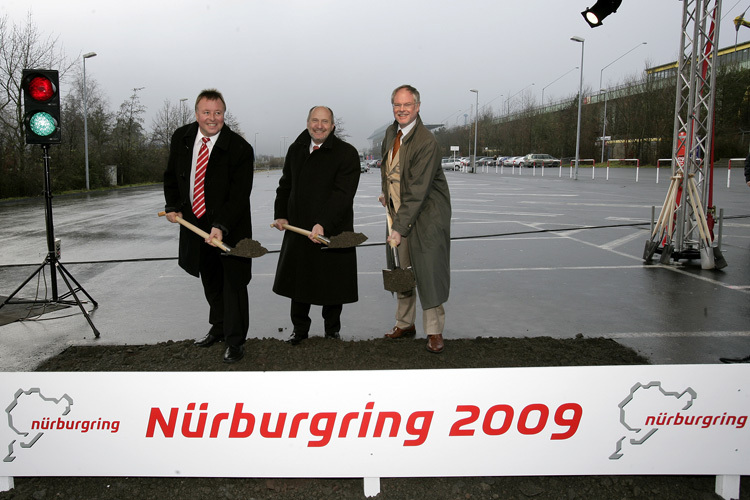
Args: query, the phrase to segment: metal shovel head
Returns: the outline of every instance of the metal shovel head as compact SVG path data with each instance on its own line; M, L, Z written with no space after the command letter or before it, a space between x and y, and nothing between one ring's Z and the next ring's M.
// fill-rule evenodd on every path
M722 269L728 265L721 251L718 247L712 247L715 264L716 269Z
M671 260L671 256L674 249L674 247L673 246L669 244L665 244L662 250L660 258L660 263L663 264L669 264Z
M650 262L655 252L658 245L655 241L648 240L645 245L643 256L643 260L646 262Z
M265 247L261 246L259 242L248 238L246 238L239 241L236 246L229 251L228 255L245 258L253 258L260 257L266 254L268 251Z
M330 241L327 246L332 249L337 248L348 248L355 247L363 243L368 239L366 235L349 231L344 231L338 235L330 237Z
M383 269L383 278L385 290L398 293L404 293L413 290L416 286L416 281L411 267L405 269L397 268L392 270L388 269Z
M701 245L700 249L700 253L701 269L712 269L716 267L715 264L713 252L710 248L705 245Z

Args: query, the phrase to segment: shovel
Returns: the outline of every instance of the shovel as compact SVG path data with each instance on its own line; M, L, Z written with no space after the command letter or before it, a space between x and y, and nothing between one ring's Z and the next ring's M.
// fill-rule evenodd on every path
M368 239L365 234L345 231L338 235L330 237L321 236L321 235L316 236L316 239L330 248L334 249L339 248L347 248L354 247L359 245ZM287 224L282 224L283 228L299 234L304 235L309 237L312 233L311 231L307 230ZM275 227L275 225L271 223L270 227Z
M261 246L257 241L247 238L239 241L236 247L232 248L216 238L213 238L211 242L231 256L246 258L250 258L261 257L267 253L267 249ZM209 234L178 216L175 218L179 224L187 228L205 239L209 237ZM165 216L166 212L163 211L158 213L158 216Z
M385 290L392 292L405 293L412 290L416 287L416 281L411 267L403 270L400 266L400 261L397 247L394 242L390 242L390 247L393 255L395 267L394 269L382 269ZM391 232L392 220L389 212L387 213L388 232L389 236Z
M710 232L701 201L700 200L693 176L688 177L688 185L690 200L695 216L701 239L699 246L701 258L701 269L712 269L718 267L715 256L715 248L713 248L710 236ZM726 267L726 262L719 251L719 255L723 263L722 267Z

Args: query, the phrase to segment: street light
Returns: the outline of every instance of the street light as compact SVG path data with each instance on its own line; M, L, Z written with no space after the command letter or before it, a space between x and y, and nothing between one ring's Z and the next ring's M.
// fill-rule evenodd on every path
M254 155L257 156L257 137L259 133L256 132L255 134L254 143Z
M478 97L479 91L476 89L470 89L470 91L476 94L475 119L474 150L472 158L471 169L472 169L472 173L476 173L476 153L477 147L478 125L478 110L479 112L478 103Z
M189 99L185 98L182 98L178 101L180 101L180 124L181 126L186 124L186 113L184 107L184 103Z
M584 63L584 51L585 41L582 37L574 36L569 40L581 43L581 58L580 71L579 94L577 125L576 142L575 165L575 172L574 179L578 181L578 171L580 156L581 113L582 107L582 92Z
M606 124L607 110L607 100L608 94L606 89L604 89L605 98L604 103L603 121L602 138L601 136L602 145L601 162L604 163L605 141ZM602 68L600 72L600 79L599 88L601 92L603 90L602 83L603 71L610 66L631 52L643 45L647 44L647 42L642 42L637 45L607 65Z
M87 98L86 75L86 59L98 55L94 52L90 52L83 55L83 90L84 112L84 133L85 155L85 183L87 192L90 188L89 171L88 137L87 128Z
M543 86L541 97L541 103L543 107L544 105L544 92L546 88L555 83L568 74L573 71L579 69L579 67L574 67L544 87Z
M505 102L507 110L506 114L509 114L509 102L516 96L530 87L535 85L534 83L530 83L532 84L528 85L509 97L509 98L505 100Z

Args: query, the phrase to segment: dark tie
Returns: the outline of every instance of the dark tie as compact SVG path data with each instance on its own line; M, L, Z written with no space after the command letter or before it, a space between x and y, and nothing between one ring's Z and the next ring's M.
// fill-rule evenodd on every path
M200 148L197 161L194 188L194 192L192 209L196 218L201 218L204 214L206 210L204 195L204 184L206 169L209 157L207 144L211 139L205 136L202 140L203 142Z
M399 130L393 144L392 149L392 154L391 159L395 158L397 154L400 147L401 140L400 140L403 134L402 131L403 130Z

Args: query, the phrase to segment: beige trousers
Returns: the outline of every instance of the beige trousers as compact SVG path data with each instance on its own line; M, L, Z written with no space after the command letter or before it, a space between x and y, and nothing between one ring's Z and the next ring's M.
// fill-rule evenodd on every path
M403 329L415 324L417 294L416 290L406 294L397 293L398 304L395 317L396 321L396 326ZM443 334L445 319L445 312L442 304L436 307L423 310L422 316L425 335ZM400 244L397 248L400 262L402 269L411 266L411 262L408 250L408 239L403 237Z

